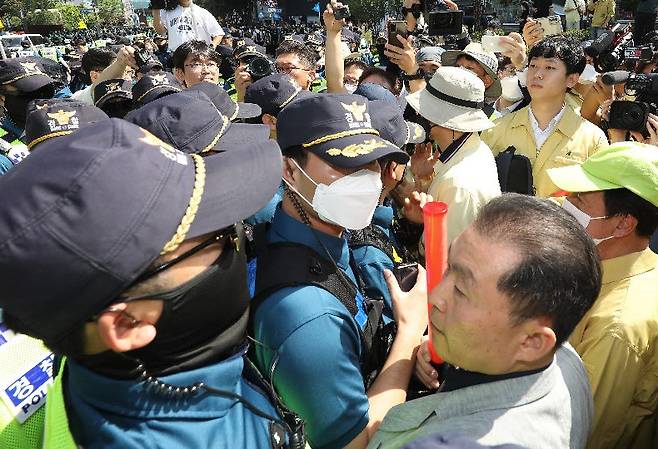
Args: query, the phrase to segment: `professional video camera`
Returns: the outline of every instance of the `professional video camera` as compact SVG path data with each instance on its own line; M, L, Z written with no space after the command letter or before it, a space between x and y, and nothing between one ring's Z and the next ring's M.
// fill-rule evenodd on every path
M245 70L245 71L251 75L252 81L256 81L267 76L271 75L274 71L274 67L272 62L266 58L262 57L255 57L249 61L248 65Z
M635 47L631 27L627 24L618 24L610 30L606 30L603 34L593 41L591 45L585 49L586 54L595 58L595 66L599 72L609 72L618 69L623 63L627 63L627 69L633 69L636 63L641 62L650 62L653 56L653 46Z
M636 74L625 71L614 71L603 74L602 78L603 84L612 85L625 83L625 92L635 96L635 101L614 101L611 106L609 120L609 127L611 128L642 132L644 136L649 136L646 126L649 113L656 114L658 110L658 74Z
M449 9L443 0L421 0L422 7L425 21L428 27L427 31L429 35L454 35L462 33L463 19L464 14L463 11L454 11Z

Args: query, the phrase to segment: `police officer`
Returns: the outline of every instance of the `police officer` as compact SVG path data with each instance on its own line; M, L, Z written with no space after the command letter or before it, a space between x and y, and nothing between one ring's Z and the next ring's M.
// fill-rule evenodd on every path
M382 303L365 299L357 287L348 245L343 236L344 229L362 229L370 223L381 192L380 161L388 159L404 164L408 159L406 153L378 136L373 124L367 100L360 96L344 94L313 95L294 101L279 113L277 123L278 140L285 153L283 177L286 186L284 199L276 211L271 224L262 234L256 231L256 294L252 303L254 338L261 343L255 346L255 357L261 370L272 374L272 381L285 403L305 420L311 447L366 447L369 433L390 408L404 401L411 373L414 350L427 324L425 274L421 268L416 286L408 293L401 293L390 271L386 274L399 329L389 351L379 331Z
M17 164L28 155L28 150L23 141L28 105L31 100L52 98L61 84L46 74L42 58L35 57L0 59L0 97L4 97L4 107L6 114L2 122L0 130L0 140L1 150L13 164Z
M0 180L0 190L13 200L0 204L0 261L4 291L0 301L8 327L40 339L67 360L60 367L47 401L44 447L143 448L146 440L150 447L243 447L248 448L283 447L292 434L260 387L258 375L245 359L248 300L244 246L235 223L258 209L270 199L280 180L280 151L273 141L230 149L206 158L180 153L141 128L113 118L43 144L41 148ZM19 386L22 393L33 391L37 376L24 376ZM259 183L249 184L247 174L259 178Z

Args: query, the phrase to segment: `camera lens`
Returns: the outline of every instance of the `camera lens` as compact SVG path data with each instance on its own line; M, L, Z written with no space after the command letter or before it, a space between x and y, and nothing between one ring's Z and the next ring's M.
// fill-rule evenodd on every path
M272 72L272 68L271 64L267 59L259 57L255 57L249 64L249 72L253 77L260 78L270 75Z

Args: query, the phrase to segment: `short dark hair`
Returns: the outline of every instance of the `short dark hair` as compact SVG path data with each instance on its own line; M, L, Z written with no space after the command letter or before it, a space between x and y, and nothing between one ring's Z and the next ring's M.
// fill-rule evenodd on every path
M504 242L518 249L522 257L517 266L499 277L497 289L509 297L513 321L517 324L532 318L546 317L551 320L551 327L555 333L558 347L568 338L577 324L594 303L599 294L601 286L601 272L599 256L594 244L582 226L568 213L552 201L524 195L508 193L491 201L481 209L473 225L479 234L497 242Z
M295 54L306 67L305 68L309 70L315 70L318 59L317 53L308 46L297 41L292 40L288 40L282 42L276 50L275 55L277 58L281 55L286 54Z
M387 89L392 92L396 97L400 94L402 88L402 84L400 79L393 73L382 69L378 67L368 66L363 72L359 80L359 84L360 84L369 77L373 75L384 77L391 88Z
M197 40L193 40L182 43L175 51L172 56L172 64L174 68L184 70L185 59L191 54L198 58L208 59L216 62L218 66L221 65L222 59L220 55L215 51L213 47L204 41Z
M604 197L604 201L607 216L630 215L637 219L636 234L641 237L651 237L658 227L658 207L627 189L622 188L603 191Z
M91 71L102 71L113 63L117 56L113 51L107 48L90 48L83 56L81 62L81 66L86 75L89 75Z
M533 46L529 53L529 62L534 58L542 57L547 58L556 58L562 61L566 66L567 75L576 74L581 74L585 68L586 62L584 51L579 42L572 38L560 35L555 35L543 39Z
M350 67L354 66L364 71L367 70L369 66L365 63L364 62L359 60L350 59L345 61L344 65L344 69L346 70Z
M308 158L308 154L306 150L302 146L298 145L281 150L284 157L285 156L295 160L300 167L305 168Z

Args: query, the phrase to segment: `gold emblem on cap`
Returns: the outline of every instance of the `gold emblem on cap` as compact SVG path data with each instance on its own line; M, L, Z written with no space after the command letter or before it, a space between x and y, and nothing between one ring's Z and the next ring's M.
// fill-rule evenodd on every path
M109 83L106 85L108 93L120 90L120 83L116 82L114 83Z
M383 142L375 139L371 139L363 142L364 143L353 144L349 145L342 149L343 150L334 148L327 150L327 154L331 156L342 156L350 158L354 158L362 155L366 155L371 153L375 150L379 148L385 148L386 144Z
M237 43L237 47L239 47L245 45L246 42L243 40L239 40Z
M358 122L364 122L364 116L366 112L367 108L367 104L360 104L355 101L351 104L346 104L341 102L342 107L353 115Z
M76 115L76 111L65 111L61 109L59 111L52 113L47 113L48 117L55 120L58 124L60 126L68 125L72 117Z
M153 79L153 84L156 85L165 84L169 84L169 80L167 78L165 74L155 75L155 74L150 77Z
M42 74L42 73L36 62L21 62L20 65L22 66L26 73L26 75L38 74Z
M246 48L246 52L256 52L256 47L254 46L247 46Z

